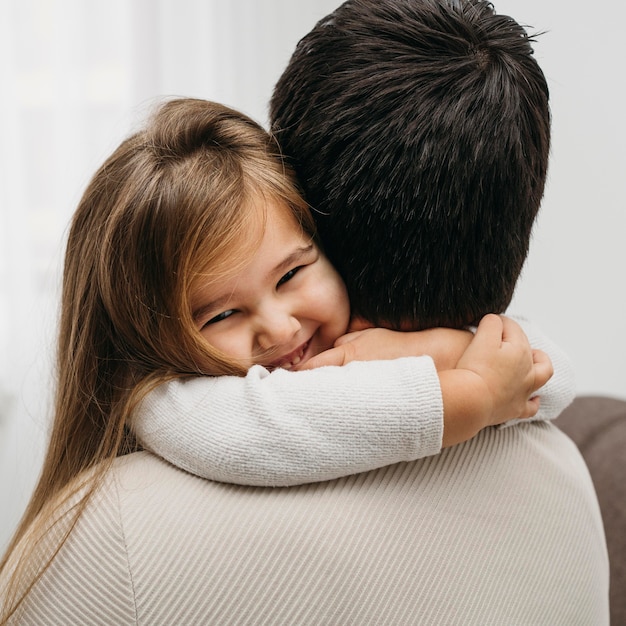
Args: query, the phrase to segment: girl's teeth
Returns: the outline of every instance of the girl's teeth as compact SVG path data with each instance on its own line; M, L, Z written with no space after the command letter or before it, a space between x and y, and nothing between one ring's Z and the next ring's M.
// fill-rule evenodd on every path
M293 367L301 362L303 356L307 346L306 346L301 350L300 354L295 356L292 360L292 361L285 363L279 367L283 368L281 369L289 370L293 368Z

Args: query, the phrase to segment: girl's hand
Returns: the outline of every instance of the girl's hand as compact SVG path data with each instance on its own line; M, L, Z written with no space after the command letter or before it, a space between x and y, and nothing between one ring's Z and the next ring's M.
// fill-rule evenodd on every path
M335 343L334 347L311 358L299 369L311 369L327 365L342 366L352 361L389 360L403 357L428 355L432 357L438 370L453 369L472 341L473 336L471 332L444 328L439 328L416 332L394 331L382 328L367 328L367 329L351 332L339 338Z
M515 418L528 418L535 415L539 407L539 398L532 395L549 380L553 374L552 364L547 354L539 350L533 350L520 326L512 320L504 316L488 315L481 320L473 340L457 364L457 369L466 370L479 377L478 389L482 388L486 425L496 425Z

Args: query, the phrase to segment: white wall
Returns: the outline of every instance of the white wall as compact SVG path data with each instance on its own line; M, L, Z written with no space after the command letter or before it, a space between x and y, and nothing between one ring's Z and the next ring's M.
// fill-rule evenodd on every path
M6 328L0 339L0 403L4 394L11 403L0 407L0 550L12 530L31 490L42 454L48 417L47 377L54 326L54 300L63 231L88 176L159 95L190 95L226 102L265 124L270 93L298 40L320 18L338 5L338 0L119 0L89 6L77 0L1 0L0 35L8 35L14 20L34 19L33 28L21 26L33 39L27 45L55 58L56 71L69 78L59 86L52 80L40 83L60 99L62 115L54 116L55 132L45 138L26 186L40 188L40 194L50 200L30 214L30 195L19 192L15 182L25 175L9 169L20 154L10 154L2 163L0 197L0 297L0 324ZM626 397L626 294L621 276L626 265L625 155L623 24L626 20L626 7L617 0L609 0L593 9L579 0L564 4L542 0L494 0L497 10L545 32L535 50L550 83L554 124L552 160L545 200L534 234L531 252L512 307L530 318L572 355L581 393ZM32 102L36 81L27 85L29 97L6 90L2 134L5 141ZM36 214L39 236L48 243L31 249L16 242L14 228L21 227ZM100 56L109 54L115 63L97 62L97 74L82 64L80 71L68 64L80 63L73 45L92 49L97 43ZM106 103L78 108L71 93L80 78L105 99ZM0 84L6 84L19 62L2 36ZM32 267L34 250L43 272L29 291L19 271ZM87 16L86 6L101 11L97 18ZM61 31L50 37L51 23Z

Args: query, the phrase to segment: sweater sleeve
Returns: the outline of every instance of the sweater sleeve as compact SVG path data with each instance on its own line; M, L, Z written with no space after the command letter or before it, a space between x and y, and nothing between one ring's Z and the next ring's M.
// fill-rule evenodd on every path
M286 486L328 480L438 453L441 449L443 433L443 404L437 372L431 357L410 357L389 361L354 362L342 367L326 367L300 372L276 370L271 373L261 366L253 366L245 377L201 377L189 380L174 380L163 384L148 394L133 415L133 430L144 447L179 467L204 478L238 484L266 486Z
M551 379L542 387L537 392L540 398L540 408L536 415L528 420L512 420L502 425L503 428L522 422L533 421L542 421L555 419L574 399L576 391L574 371L568 356L554 343L528 322L525 318L514 315L510 315L524 330L532 348L542 350L547 353L552 361L554 373Z

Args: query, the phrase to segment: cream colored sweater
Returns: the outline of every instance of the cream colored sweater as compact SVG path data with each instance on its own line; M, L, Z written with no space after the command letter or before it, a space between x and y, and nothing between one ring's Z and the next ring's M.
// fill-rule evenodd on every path
M22 626L123 625L312 625L605 626L608 622L608 563L601 518L587 468L574 444L551 423L530 423L507 429L487 429L472 440L434 456L328 482L276 489L239 486L207 481L188 474L145 452L119 459L68 540L13 622Z

